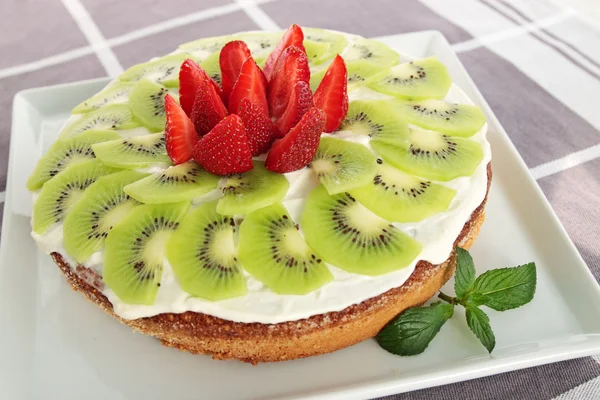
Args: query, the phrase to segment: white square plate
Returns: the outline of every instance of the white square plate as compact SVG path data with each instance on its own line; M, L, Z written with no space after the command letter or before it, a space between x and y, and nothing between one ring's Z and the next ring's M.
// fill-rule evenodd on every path
M385 353L373 339L332 354L302 360L253 366L235 361L214 361L209 357L191 355L163 347L153 338L131 333L130 328L119 324L71 290L60 272L49 257L39 252L29 234L31 201L24 184L38 158L54 139L60 125L74 105L96 92L106 83L105 79L19 92L15 98L8 182L0 258L0 386L3 398L12 399L238 399L308 398L331 399L369 398L459 381L600 352L600 292L598 286L502 128L442 35L437 32L422 32L383 38L385 42L404 53L421 57L436 55L447 65L453 78L486 113L494 158L494 179L487 208L487 220L472 253L480 271L535 261L538 267L538 285L535 299L525 307L504 313L488 312L498 341L491 358L468 330L460 311L442 330L423 355L404 358Z

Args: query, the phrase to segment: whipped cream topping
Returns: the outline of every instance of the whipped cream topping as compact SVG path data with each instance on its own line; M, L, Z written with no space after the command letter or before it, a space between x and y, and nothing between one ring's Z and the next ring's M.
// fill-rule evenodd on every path
M379 276L367 276L347 272L333 265L327 264L334 277L333 281L310 293L303 295L281 295L273 292L245 271L248 293L241 297L214 302L191 296L182 290L166 257L158 295L153 305L125 304L107 285L102 292L113 305L115 313L126 320L152 316L162 313L178 313L194 311L237 322L277 323L302 319L319 314L338 311L377 296L393 288L401 286L410 277L420 259L439 265L448 258L453 249L453 244L473 212L484 200L487 188L487 165L491 159L491 149L486 138L487 124L469 139L480 143L484 154L483 160L470 177L460 177L448 182L437 182L458 192L447 210L415 223L392 223L398 228L417 240L422 246L422 251L410 265L405 268ZM300 222L308 193L320 183L313 170L308 167L285 175L291 186L282 202L295 222ZM31 232L41 250L46 253L59 252L74 270L77 264L66 252L63 246L63 235L62 224L57 224L41 235ZM361 87L349 93L350 100L383 98L387 96ZM450 102L472 104L471 100L454 84L445 99ZM368 136L342 131L334 134L335 137L360 143L370 148ZM103 251L99 251L82 264L101 274L103 261ZM220 189L215 190L192 201L193 205L220 198ZM143 127L119 133L132 136L149 133ZM166 166L156 165L140 171L147 172L158 172ZM75 121L78 116L73 116L64 127Z

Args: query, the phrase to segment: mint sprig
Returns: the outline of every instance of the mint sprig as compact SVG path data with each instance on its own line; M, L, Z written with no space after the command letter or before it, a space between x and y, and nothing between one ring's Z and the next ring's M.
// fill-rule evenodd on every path
M446 303L437 302L430 305L410 308L398 316L382 329L376 338L380 346L391 353L405 356L421 354L437 334L448 319L452 318L456 304L465 307L467 325L487 350L491 353L495 347L496 341L488 316L479 306L485 306L497 311L505 311L523 306L532 300L535 292L537 276L535 262L515 267L490 270L475 278L475 266L472 258L468 251L457 247L457 263L454 286L456 297L452 297L441 292L437 296Z

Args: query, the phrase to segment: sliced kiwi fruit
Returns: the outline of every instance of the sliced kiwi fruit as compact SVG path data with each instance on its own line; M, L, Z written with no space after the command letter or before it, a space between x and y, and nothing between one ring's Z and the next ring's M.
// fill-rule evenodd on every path
M135 128L141 126L138 122L134 120L130 107L126 104L112 104L82 115L75 121L64 129L60 135L61 138L73 136L77 135L85 131L93 129L100 130L123 130Z
M407 118L408 122L426 129L438 131L448 135L455 136L468 137L473 135L478 132L485 123L485 117L480 108L472 105L449 103L441 100L431 99L414 101L402 103L399 110Z
M220 52L218 52L206 58L200 65L210 78L211 78L220 85L222 83L220 66L219 61Z
M34 232L41 234L54 224L61 222L67 214L68 210L80 200L83 194L84 190L102 176L117 172L117 170L107 166L98 160L92 159L93 160L83 161L69 166L60 173L45 183L41 190L33 208L33 228Z
M119 76L119 79L124 82L136 82L144 78L157 82L168 87L174 87L178 85L179 81L179 72L181 65L185 59L190 58L189 54L178 53L176 54L168 55L152 61L135 65L128 69Z
M359 87L364 86L365 81L369 78L385 70L388 67L377 65L367 61L360 60L358 61L346 62L348 77L348 91L351 91ZM315 92L324 77L327 69L324 68L311 75L310 81L311 89Z
M132 209L109 233L105 243L103 280L124 303L150 305L154 303L159 288L163 270L163 264L167 243L190 207L190 202L150 205L140 205Z
M164 104L164 96L169 93L167 88L159 84L145 78L137 82L130 96L129 101L131 109L135 117L147 128L152 132L158 132L165 130L166 114Z
M323 29L313 28L303 28L304 38L303 44L309 53L322 53L319 55L311 59L312 63L316 65L321 64L333 58L338 54L342 54L348 43L347 39L344 35ZM328 45L326 47L322 46L322 44Z
M408 123L397 111L397 104L395 100L356 100L349 103L348 112L337 131L348 131L356 134L369 136L371 141L388 142L396 143L399 140L405 140L409 133Z
M372 141L371 146L385 161L406 172L423 178L441 181L448 181L463 176L470 176L483 159L483 150L479 144L469 139L449 136L436 132L413 128L408 139L403 143L380 142Z
M263 162L259 161L253 161L253 169L245 173L229 175L226 179L222 189L223 193L223 197L218 201L217 208L217 212L224 215L240 215L247 214L253 211L279 201L283 199L289 188L289 183L284 175L272 172L266 169Z
M346 63L362 60L379 66L388 67L398 64L400 60L400 57L398 53L386 45L376 40L362 38L358 38L352 42L344 52L343 57Z
M370 88L379 92L402 98L411 99L423 99L430 98L441 99L445 97L452 83L450 76L445 66L435 57L424 58L395 66L368 79L366 83Z
M104 244L105 239L113 226L123 219L139 203L127 195L122 189L127 185L143 178L147 175L136 171L121 171L116 173L100 177L86 189L81 198L69 211L65 219L63 228L64 236L64 244L66 252L78 262L83 263L94 253L100 250Z
M109 141L92 145L92 148L97 158L106 164L115 167L129 169L142 168L154 164L165 164L169 165L171 162L165 147L165 139L163 131L158 133L132 137Z
M252 32L235 35L232 40L240 40L245 42L251 52L253 58L258 65L262 67L270 53L275 49L281 39L282 35L281 33Z
M135 199L143 203L152 204L168 203L189 200L207 193L217 188L220 177L212 174L202 169L199 165L192 161L175 166L172 166L162 171L149 176L129 185L124 189L126 193Z
M130 94L133 89L134 85L133 83L117 82L76 106L72 111L73 114L79 114L89 112L110 104L116 104L127 103Z
M321 259L308 245L298 230L298 226L293 221L281 203L275 203L269 206L253 212L246 216L240 227L239 246L239 258L244 269L276 293L302 295L315 290L334 279L333 276Z
M327 190L329 194L335 194L348 191L351 189L363 186L370 182L375 174L376 164L376 156L370 151L364 145L330 137L325 137L321 139L319 146L310 166L316 173L319 180Z
M309 63L310 64L315 64L315 61L318 61L321 66L323 63L328 58L332 58L336 55L334 54L329 55L330 44L325 42L320 42L308 40L304 40L303 45L305 49ZM324 70L326 69L324 66Z
M247 293L245 277L238 261L237 251L234 239L236 228L234 218L218 214L216 210L216 202L209 202L202 205L188 214L183 220L167 244L167 258L182 289L193 296L215 301L241 296Z
M222 36L218 37L204 38L183 44L179 46L179 49L194 56L197 61L202 61L215 53L219 53L223 46L230 41L235 40L233 36Z
M374 213L385 219L395 222L417 222L437 213L447 210L456 193L453 189L418 178L397 169L387 164L382 164L378 166L376 174L369 184L351 191L350 194L362 204Z
M31 191L38 190L47 181L58 174L68 166L83 161L95 158L92 148L92 144L106 141L119 139L121 137L114 131L90 130L76 136L57 140L38 162L33 172L27 182L27 188Z
M393 226L386 220L371 212L348 193L329 195L322 185L315 189L309 194L302 218L302 226L308 244L327 262L349 272L373 276L383 274L406 267L420 254L422 247L417 241Z

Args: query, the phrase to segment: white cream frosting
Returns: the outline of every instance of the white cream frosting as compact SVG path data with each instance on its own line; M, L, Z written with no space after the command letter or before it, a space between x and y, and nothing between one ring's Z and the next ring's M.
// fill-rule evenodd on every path
M168 261L164 259L164 269L155 303L151 305L136 305L123 303L110 288L105 287L103 293L113 305L115 313L126 320L152 316L162 313L200 312L227 320L242 322L276 323L297 320L324 313L338 311L377 296L391 289L402 285L411 275L418 260L424 260L434 264L442 263L449 257L455 240L473 212L483 201L487 190L487 165L491 159L491 149L486 138L487 124L470 139L479 143L482 147L484 155L483 160L470 177L461 177L448 182L437 182L454 189L457 193L448 210L415 223L392 224L418 241L422 246L422 251L408 267L386 274L372 277L347 272L327 263L334 277L333 281L306 295L281 295L273 292L245 271L248 291L246 296L215 302L193 297L181 289ZM318 185L318 180L311 168L305 168L285 175L291 186L282 202L294 220L299 223L308 193ZM63 246L62 224L57 224L42 235L31 233L44 253L58 252L65 257L73 269L77 264L67 254ZM445 99L450 102L472 104L471 100L454 84ZM92 255L83 265L101 273L103 258L103 250ZM381 98L381 94L366 89L357 89L349 94L350 100L374 98ZM347 132L339 132L334 136L364 144L368 147L368 137ZM217 189L193 201L194 205L219 198L221 192ZM143 172L157 172L162 166L152 166ZM128 133L136 136L144 131L138 128ZM76 115L65 126L74 121Z

